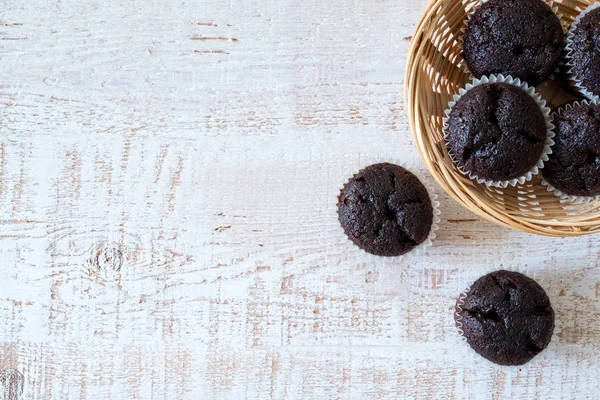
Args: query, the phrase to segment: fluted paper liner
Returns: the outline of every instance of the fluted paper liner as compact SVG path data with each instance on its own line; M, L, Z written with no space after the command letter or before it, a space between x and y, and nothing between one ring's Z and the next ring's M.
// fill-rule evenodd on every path
M409 168L402 162L388 158L377 157L369 159L368 163L362 162L360 167L356 173L346 176L342 188L338 192L338 199L341 191L350 180L365 168L371 165L382 163L394 164L399 166L414 174L426 188L430 199L433 211L433 216L431 228L428 237L421 243L403 255L397 256L380 256L369 253L355 244L345 233L342 228L343 236L354 246L362 251L375 261L379 261L382 259L388 259L396 261L400 261L406 257L420 256L425 254L428 249L432 246L436 237L436 233L439 229L440 217L441 212L439 208L440 204L437 200L439 198L435 193L433 186L426 183L423 178ZM338 216L337 211L337 201L336 204L336 217Z
M459 90L459 93L453 96L453 100L449 102L448 108L445 112L446 116L443 121L444 137L449 154L452 160L462 174L466 175L471 179L490 187L504 188L508 186L515 186L531 180L533 176L538 175L540 170L544 167L544 162L548 160L548 155L552 153L551 147L555 142L551 139L555 136L553 130L554 126L551 121L550 112L550 108L546 107L546 103L536 91L525 82L521 82L518 78L514 79L510 76L498 75L485 76L480 79L475 79L463 88ZM447 124L451 110L463 95L475 87L494 83L505 83L518 87L531 96L538 105L544 117L546 125L546 138L542 152L540 157L534 166L527 172L523 175L509 180L497 181L487 180L478 176L470 171L465 171L459 164L448 143L447 130Z
M536 281L545 291L550 301L550 304L554 311L554 330L550 341L547 347L539 353L531 360L524 365L507 366L496 364L475 352L467 342L462 327L462 317L460 314L465 303L467 296L476 280L488 274L500 270L492 270L482 275L470 283L462 293L458 297L454 311L454 328L458 333L460 341L466 345L475 356L474 358L475 362L484 365L500 367L508 369L512 369L520 371L535 365L541 361L548 361L548 357L554 353L558 344L558 336L561 331L561 323L556 309L557 299L552 296L547 290L547 286L543 280L539 280L536 272L527 270L526 268L512 267L500 269L520 273Z
M572 41L574 36L574 32L581 20L587 13L600 7L600 2L591 5L581 12L573 22L567 34L566 49L567 53L566 58L567 74L570 85L582 95L595 102L600 102L600 96L593 93L586 88L581 80L577 76L573 68L574 66L572 55L573 50L572 47Z
M490 0L480 0L478 5L473 7L467 12L466 17L463 23L463 26L460 31L460 35L457 40L461 56L459 65L463 67L465 72L469 76L469 80L473 80L476 79L469 69L467 64L464 59L464 34L469 21L472 16L480 6ZM560 21L564 36L567 32L566 23L562 14L560 14L557 6L554 6L554 2L543 0L549 6ZM563 63L562 56L548 80L555 79L555 75L558 74ZM548 81L541 83L544 84Z
M568 202L576 204L585 204L594 201L600 200L600 195L590 196L582 196L570 195L563 192L553 186L545 179L543 179L542 184L547 187L548 192L552 192L564 202ZM576 107L592 105L597 103L592 101L586 99L586 100L577 101L572 103L569 103L558 108L551 116L553 120L555 116L572 109Z

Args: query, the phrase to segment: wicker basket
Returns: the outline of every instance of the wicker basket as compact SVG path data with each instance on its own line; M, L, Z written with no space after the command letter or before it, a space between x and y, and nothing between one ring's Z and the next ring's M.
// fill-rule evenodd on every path
M467 12L478 4L480 0L432 0L428 5L412 39L407 65L405 95L407 113L417 147L428 169L440 185L463 206L480 216L500 225L522 231L551 236L574 236L594 233L600 231L600 201L581 205L562 201L545 187L539 174L532 180L516 187L500 188L491 188L478 184L459 172L449 157L444 141L442 132L444 113L453 94L466 84L468 77L461 65L461 57L458 42ZM551 81L536 88L552 108L574 98L561 89L557 82ZM560 3L554 3L569 26L578 13L593 1L564 0Z

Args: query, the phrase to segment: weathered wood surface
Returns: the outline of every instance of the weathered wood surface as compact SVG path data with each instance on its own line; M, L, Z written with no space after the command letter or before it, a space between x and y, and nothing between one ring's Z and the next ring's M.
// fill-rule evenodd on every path
M410 36L425 4L424 0L238 1L195 0L159 1L3 0L0 17L1 119L0 166L0 382L8 399L399 399L547 399L598 398L600 367L600 236L566 239L536 237L495 227L462 209L437 188L443 213L437 240L426 256L398 261L368 257L346 241L335 218L336 194L346 178L374 159L403 162L434 186L415 151L403 104L403 75ZM484 364L457 339L451 314L455 298L468 283L484 273L499 268L521 268L536 274L551 296L563 327L545 357L520 370Z

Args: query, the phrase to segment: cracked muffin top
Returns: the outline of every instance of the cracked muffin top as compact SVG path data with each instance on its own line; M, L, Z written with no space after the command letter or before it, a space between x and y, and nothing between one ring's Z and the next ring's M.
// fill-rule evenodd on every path
M567 195L580 196L591 196L600 195L600 105L588 104L575 104L572 109L564 109L554 116L553 120L555 133L553 151L542 172L545 179L553 186Z
M501 270L482 276L471 287L462 306L457 303L457 312L454 317L462 324L463 334L469 344L477 353L496 364L505 365L524 365L549 345L554 329L554 313L547 295L543 288L532 279L520 273Z
M338 216L341 225L349 239L360 248L372 254L382 256L397 256L407 253L427 239L433 222L433 208L427 190L415 175L398 165L383 163L370 166L358 172L342 189L338 199Z
M503 74L518 78L536 86L548 80L556 68L563 52L564 44L564 33L559 19L543 0L489 0L480 6L469 19L464 34L463 57L471 73L476 77L493 74Z
M521 177L534 167L542 155L547 133L545 117L535 100L518 86L502 83L479 85L465 93L453 107L449 115L445 132L447 143L457 165L464 171L489 181L503 181Z
M573 65L572 70L577 78L585 88L595 95L600 95L600 8L596 8L585 15L572 33L570 59Z

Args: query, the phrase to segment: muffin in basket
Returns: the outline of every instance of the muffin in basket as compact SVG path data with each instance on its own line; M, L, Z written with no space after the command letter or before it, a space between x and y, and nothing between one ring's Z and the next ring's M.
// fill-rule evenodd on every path
M498 74L509 75L527 82L531 85L536 86L548 80L556 70L564 49L564 34L561 22L547 3L541 0L489 0L481 4L468 19L463 35L463 58L468 69L474 77L479 78L485 75Z
M586 101L566 105L559 108L553 116L554 129L555 133L553 151L548 160L542 173L545 180L555 191L559 191L566 196L572 196L571 200L589 200L593 197L600 195L600 105Z
M448 110L444 134L450 155L461 171L479 182L487 185L504 187L528 180L539 171L550 150L552 133L548 115L549 111L531 88L515 79L493 76L469 85L455 97Z

